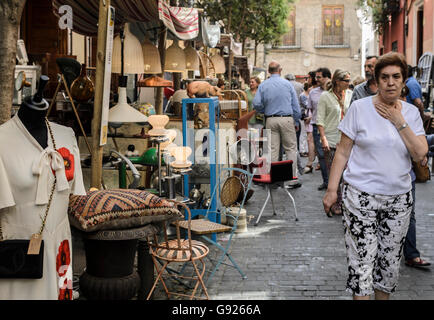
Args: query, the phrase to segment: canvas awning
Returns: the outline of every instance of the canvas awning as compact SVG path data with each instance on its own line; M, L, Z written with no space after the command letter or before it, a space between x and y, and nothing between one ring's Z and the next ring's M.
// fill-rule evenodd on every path
M120 27L127 22L157 22L161 20L168 29L177 37L182 40L190 40L196 38L199 32L199 23L198 10L194 8L170 7L168 0L111 0L111 5L116 9L115 20L115 33L119 32ZM54 14L60 19L59 8L64 5L68 5L72 8L73 14L73 31L86 36L97 36L98 26L99 0L52 0Z

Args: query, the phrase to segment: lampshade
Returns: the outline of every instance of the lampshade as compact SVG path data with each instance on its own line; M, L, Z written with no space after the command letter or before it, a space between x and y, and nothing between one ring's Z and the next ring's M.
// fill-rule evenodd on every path
M143 50L139 40L130 32L129 28L129 24L126 24L124 30L124 74L140 74L144 73L145 68L144 63ZM121 54L121 40L119 35L114 38L113 44L112 63L112 73L122 73L121 65L122 67Z
M199 70L200 63L199 61L199 57L197 51L189 44L184 50L186 62L186 70L190 71L194 71Z
M179 47L178 40L174 40L172 45L166 50L165 65L164 71L168 72L185 72L186 70L186 59L184 51Z
M145 38L142 48L144 61L144 73L149 74L162 74L160 55L158 48L152 44L149 40Z
M215 69L215 73L220 74L222 74L226 72L226 65L224 59L221 55L217 54L211 57L211 61L213 62Z
M109 110L109 122L123 123L128 122L132 122L136 123L143 122L147 122L148 118L145 115L129 105L127 101L126 87L119 87L119 101L117 105L113 107Z

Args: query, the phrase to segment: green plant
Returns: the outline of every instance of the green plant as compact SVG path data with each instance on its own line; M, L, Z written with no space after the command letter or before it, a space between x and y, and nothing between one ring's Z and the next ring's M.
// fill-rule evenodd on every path
M393 12L392 8L398 6L399 8L399 2L395 0L359 0L358 3L359 8L364 12L364 14L367 19L372 19L372 22L376 31L381 34L384 29L385 25L389 20L390 16Z

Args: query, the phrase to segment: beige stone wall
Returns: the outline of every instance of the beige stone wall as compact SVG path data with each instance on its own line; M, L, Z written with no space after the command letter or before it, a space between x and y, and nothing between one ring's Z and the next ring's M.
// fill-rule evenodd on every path
M267 49L267 53L264 62L264 48L261 46L258 50L257 66L266 68L271 60L276 60L281 63L283 70L282 74L292 73L298 75L305 75L310 71L322 67L327 67L332 71L338 68L344 69L350 71L353 79L361 74L361 57L362 29L359 23L356 12L357 6L357 0L335 1L337 0L300 0L295 3L296 11L296 20L295 25L296 29L301 29L301 48L297 49ZM315 48L314 43L314 38L315 28L321 28L322 24L322 5L344 5L344 29L349 29L349 48ZM248 50L249 62L253 65L254 55L253 50ZM359 59L353 59L356 54Z

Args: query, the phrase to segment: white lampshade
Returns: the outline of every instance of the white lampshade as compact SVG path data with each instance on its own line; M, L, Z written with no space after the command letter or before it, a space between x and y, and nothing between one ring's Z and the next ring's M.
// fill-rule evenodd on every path
M166 50L165 63L164 71L169 72L185 72L186 70L186 59L185 54L183 49L181 49L178 43L178 40L174 40L172 45Z
M189 44L184 50L186 62L186 70L191 71L195 71L199 70L200 63L199 61L199 57L197 51Z
M220 74L222 74L226 72L226 66L224 58L221 55L217 54L211 57L211 61L213 62L215 70L215 73Z
M124 29L124 74L140 74L144 73L145 68L144 63L143 50L139 40L130 32L129 28L129 24L127 23ZM121 51L121 40L119 35L114 38L113 44L112 63L112 73L121 73L122 58Z
M152 44L149 40L145 38L142 48L144 61L144 73L147 74L161 74L162 72L161 64L160 55L158 48Z
M129 123L133 122L134 123L147 122L148 118L145 115L134 108L127 103L127 96L125 87L119 87L119 95L118 104L109 110L109 122L124 123L129 122Z

